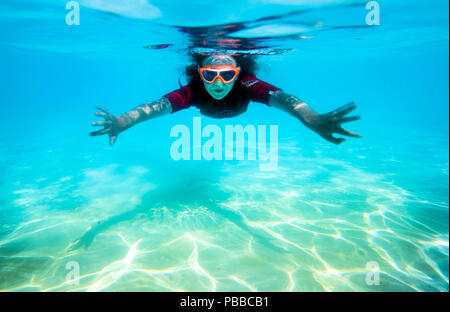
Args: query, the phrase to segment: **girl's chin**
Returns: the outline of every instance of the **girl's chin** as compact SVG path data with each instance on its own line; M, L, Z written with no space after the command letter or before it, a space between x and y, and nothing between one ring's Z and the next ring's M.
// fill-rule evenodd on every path
M219 93L215 93L215 92L210 95L214 98L214 99L219 100L223 99L226 95L227 94L223 92Z

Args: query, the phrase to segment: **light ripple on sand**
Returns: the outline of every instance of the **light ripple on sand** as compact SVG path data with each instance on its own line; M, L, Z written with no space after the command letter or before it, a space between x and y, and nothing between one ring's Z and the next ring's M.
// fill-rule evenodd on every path
M22 285L2 282L2 290L78 290L83 291L132 290L136 282L143 289L179 291L186 290L225 291L237 286L248 291L268 290L301 291L318 289L332 291L344 290L361 291L377 289L365 284L366 262L376 261L380 264L383 289L410 290L448 290L448 271L443 270L448 263L448 233L443 233L425 219L418 220L415 215L410 215L408 209L412 203L434 206L448 215L448 203L434 202L416 196L381 175L359 169L343 161L320 156L313 159L294 159L302 166L283 164L275 173L259 172L254 164L245 164L236 172L236 167L225 165L217 183L202 185L193 183L193 189L200 186L213 197L221 192L232 195L220 202L220 206L241 216L244 223L240 226L225 219L218 219L217 212L202 204L183 204L183 197L174 198L174 203L179 203L179 208L156 206L107 229L96 236L91 247L74 251L54 250L44 271L53 273L30 274L30 279ZM11 234L0 241L0 248L24 245L28 256L39 253L39 246L31 243L30 237L47 233L62 246L68 246L68 234L58 236L62 228L71 226L78 231L73 239L94 220L100 220L139 205L141 195L154 190L163 177L149 176L150 169L143 167L122 168L116 164L99 168L86 169L82 178L70 176L35 180L36 185L16 189L14 205L30 212L28 221L21 223ZM60 192L69 192L77 196L86 196L85 201L71 212L59 211L49 214L45 203L47 199L58 198ZM79 286L64 280L64 266L69 260L80 261L82 275L78 278ZM267 240L287 251L274 253L271 248L244 227L262 230ZM100 258L105 262L99 269L84 260ZM116 250L114 257L101 247L103 243ZM408 261L408 253L417 252L421 257ZM167 265L155 262L157 256L167 259ZM108 184L107 188L102 190L94 186ZM397 239L394 247L390 243L393 237ZM210 230L212 221L217 231ZM25 253L18 248L17 256Z

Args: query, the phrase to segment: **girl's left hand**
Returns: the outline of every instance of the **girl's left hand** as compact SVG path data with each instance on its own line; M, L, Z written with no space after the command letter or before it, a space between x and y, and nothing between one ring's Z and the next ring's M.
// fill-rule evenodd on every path
M357 138L361 138L361 135L353 132L351 132L342 128L342 124L345 123L358 120L362 117L356 116L344 117L357 107L353 102L346 105L340 107L328 113L319 115L310 122L308 126L317 133L325 139L335 144L340 144L346 140L343 138L337 138L333 136L334 133Z

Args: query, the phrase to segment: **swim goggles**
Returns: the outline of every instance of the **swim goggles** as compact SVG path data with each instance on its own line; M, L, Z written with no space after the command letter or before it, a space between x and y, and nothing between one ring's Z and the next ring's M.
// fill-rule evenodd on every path
M205 82L210 84L214 83L219 78L223 83L228 84L234 81L240 72L240 68L230 64L231 65L206 65L203 67L198 67L198 71Z

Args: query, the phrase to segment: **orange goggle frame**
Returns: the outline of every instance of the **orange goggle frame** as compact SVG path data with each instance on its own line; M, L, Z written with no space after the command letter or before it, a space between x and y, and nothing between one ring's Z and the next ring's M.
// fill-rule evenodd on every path
M218 79L219 79L226 84L230 83L236 79L240 72L240 68L233 65L206 65L206 66L198 68L200 75L205 82L210 84L214 83Z

